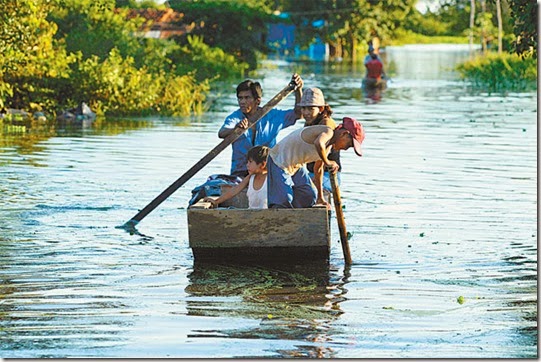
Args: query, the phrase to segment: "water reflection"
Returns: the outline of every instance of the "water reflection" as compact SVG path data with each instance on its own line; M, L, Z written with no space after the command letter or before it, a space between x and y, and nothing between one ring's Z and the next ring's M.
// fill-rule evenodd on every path
M457 73L453 70L457 64L469 58L469 44L416 44L415 45L395 46L389 46L381 56L388 71L394 77L412 80L453 80L457 78Z
M219 142L216 133L226 115L237 106L232 85L202 119L103 120L86 129L49 128L38 124L23 132L0 134L0 319L3 358L71 357L248 358L262 357L405 358L532 358L537 355L537 290L536 165L537 105L534 93L500 95L472 94L441 65L456 54L438 54L421 76L413 71L428 52L398 52L386 55L398 65L380 104L365 105L360 83L365 69L332 64L299 65L307 87L320 86L338 118L348 115L363 121L367 132L365 155L359 160L353 153L344 152L342 190L353 261L352 270L340 271L343 261L335 219L332 223L331 265L303 270L273 266L193 266L185 215L191 189L204 182L208 174L223 173L230 161L230 151L224 152L137 226L148 238L116 229ZM266 99L281 89L296 65L267 71L262 81ZM294 104L291 96L281 104L286 107Z
M379 103L382 99L382 95L387 87L387 80L385 79L380 84L372 85L368 84L363 81L362 87L363 95L366 103L369 104Z
M112 136L128 132L134 130L153 127L155 122L145 119L113 119L99 118L91 124L64 124L53 121L40 121L33 119L28 119L21 121L14 128L13 124L5 122L0 124L0 153L11 152L15 150L19 155L27 155L44 152L47 148L42 145L43 142L55 137L72 137L99 136ZM2 162L0 159L0 166Z
M260 321L255 325L243 328L225 328L221 330L192 330L191 338L206 338L210 336L238 339L253 339L295 341L300 345L293 349L279 349L278 353L283 357L308 357L333 357L332 338L328 333L332 321L336 320L343 312L339 305L345 299L344 279L336 276L335 271L325 262L294 265L269 265L265 266L247 265L223 265L196 263L193 270L189 275L189 284L185 290L188 295L187 302L188 315L227 318L246 318Z

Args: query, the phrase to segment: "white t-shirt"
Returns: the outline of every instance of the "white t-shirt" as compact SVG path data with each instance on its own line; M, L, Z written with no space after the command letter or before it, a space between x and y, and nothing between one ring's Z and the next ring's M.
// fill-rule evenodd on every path
M281 168L290 175L294 175L297 170L307 163L317 161L321 159L314 144L305 142L302 138L302 132L304 132L310 128L317 128L322 132L332 128L324 125L315 125L301 128L292 132L279 142L269 151L269 155L277 166ZM330 145L325 152L329 153L331 149Z
M255 190L253 184L255 176L253 173L250 177L247 192L248 201L250 209L268 209L267 202L267 180L265 175L265 180L262 186L259 190Z

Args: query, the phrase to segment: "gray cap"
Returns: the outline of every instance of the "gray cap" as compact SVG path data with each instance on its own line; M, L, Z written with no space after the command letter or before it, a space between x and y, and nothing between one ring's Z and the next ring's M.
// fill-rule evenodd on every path
M299 104L299 106L317 106L317 107L326 105L322 91L318 88L309 88L304 91L301 100Z

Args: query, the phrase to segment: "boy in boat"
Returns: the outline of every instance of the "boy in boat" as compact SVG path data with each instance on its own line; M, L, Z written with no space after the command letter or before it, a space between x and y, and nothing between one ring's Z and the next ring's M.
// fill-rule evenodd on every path
M342 122L335 130L325 125L317 125L305 127L292 132L278 143L270 150L267 163L268 173L268 208L304 208L311 207L315 204L330 206L324 199L322 188L322 179L324 167L330 168L330 172L336 172L339 167L336 162L328 159L328 155L330 151L348 150L352 146L357 156L362 156L361 145L365 137L362 125L354 119L349 117L344 117ZM314 191L310 178L304 164L315 161L314 169L316 193Z
M260 107L262 92L261 83L250 80L245 80L237 86L236 91L239 109L227 116L217 135L221 138L225 138L233 132L236 127L243 129L247 129L243 134L232 143L231 175L243 177L248 175L246 158L248 150L255 145L261 145L272 147L276 144L276 138L280 130L295 124L297 119L301 118L300 107L296 106L301 99L303 82L301 78L298 74L293 74L291 80L296 85L295 92L295 108L287 110L272 109L259 121L252 127L247 130L248 123L248 117L256 113Z
M238 194L248 186L247 194L249 209L267 209L267 160L269 148L265 146L255 146L248 151L247 156L247 163L246 165L249 175L244 178L241 183L229 189L217 199L209 198L208 197L203 199L204 201L212 203L213 207L217 207L221 203L232 198Z

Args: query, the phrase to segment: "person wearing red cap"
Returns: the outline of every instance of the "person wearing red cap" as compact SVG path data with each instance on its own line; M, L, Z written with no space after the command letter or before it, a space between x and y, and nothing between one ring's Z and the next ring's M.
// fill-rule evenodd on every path
M270 150L267 164L268 172L267 176L268 202L268 208L304 208L319 204L330 206L323 198L322 182L324 167L330 168L331 172L336 172L339 167L336 162L328 159L328 155L331 150L346 150L352 147L358 156L362 156L361 145L365 137L362 125L353 118L345 117L340 125L335 129L322 125L309 126L294 131L279 142ZM305 167L307 162L315 162L314 166L315 184L316 190L313 189L312 184Z

